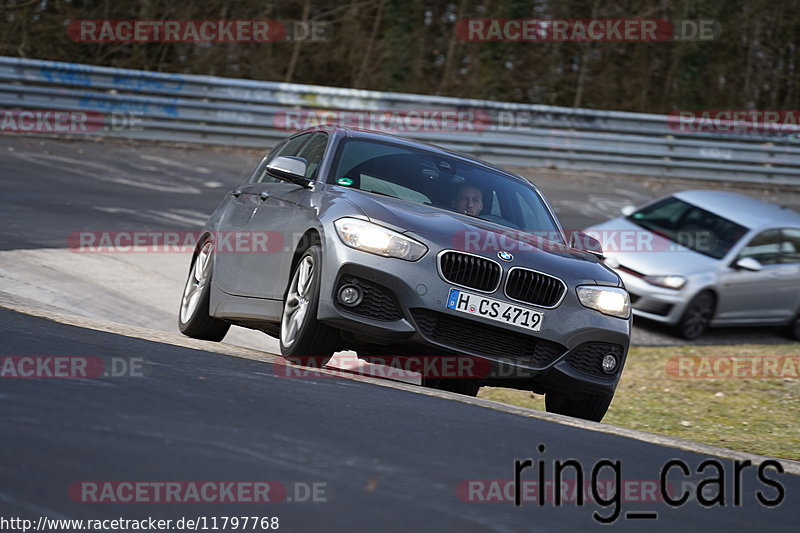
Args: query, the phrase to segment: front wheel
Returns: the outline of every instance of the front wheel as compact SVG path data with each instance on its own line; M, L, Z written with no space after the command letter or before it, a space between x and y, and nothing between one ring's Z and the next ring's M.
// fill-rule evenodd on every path
M714 310L714 297L712 293L708 291L703 291L695 296L689 303L680 321L675 327L675 333L680 337L689 340L693 340L699 338L706 330L711 321Z
M179 315L179 329L183 334L193 338L220 342L225 336L230 328L230 324L209 316L210 290L212 267L212 260L214 245L212 241L206 240L191 265L183 293Z
M323 367L331 359L339 340L338 330L317 321L317 314L320 291L322 260L321 248L315 245L308 248L303 254L294 271L287 290L282 316L280 334L280 346L282 355L288 360L301 365Z
M594 394L585 394L577 399L569 397L558 392L548 392L545 396L545 405L547 412L598 422L602 420L608 409L612 400L613 396Z

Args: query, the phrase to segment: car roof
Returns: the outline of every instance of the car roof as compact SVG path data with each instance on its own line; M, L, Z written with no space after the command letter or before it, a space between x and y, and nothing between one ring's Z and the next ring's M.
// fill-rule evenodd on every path
M740 194L725 191L709 190L690 190L676 193L672 195L677 198L749 228L756 229L782 225L800 227L800 214L788 208Z

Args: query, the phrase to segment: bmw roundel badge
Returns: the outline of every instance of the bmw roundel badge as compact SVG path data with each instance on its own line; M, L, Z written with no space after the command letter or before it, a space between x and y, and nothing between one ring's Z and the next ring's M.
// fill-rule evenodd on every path
M514 256L510 253L506 251L501 251L496 255L502 260L506 262L509 262L513 260Z

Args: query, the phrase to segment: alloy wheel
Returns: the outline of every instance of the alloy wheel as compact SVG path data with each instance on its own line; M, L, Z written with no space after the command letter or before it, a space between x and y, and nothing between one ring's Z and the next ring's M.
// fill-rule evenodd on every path
M198 254L186 283L183 294L180 312L180 318L183 323L187 323L195 313L196 311L204 289L208 281L211 264L211 260L213 249L213 243L209 240L203 246Z
M281 340L284 346L289 347L294 343L300 330L305 322L309 304L309 296L312 283L315 273L314 262L311 256L305 256L301 261L290 284L284 308L281 326Z

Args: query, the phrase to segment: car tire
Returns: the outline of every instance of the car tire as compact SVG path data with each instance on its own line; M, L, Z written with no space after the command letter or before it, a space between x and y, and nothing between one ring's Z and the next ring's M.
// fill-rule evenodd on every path
M790 323L787 329L787 333L790 338L796 340L800 340L800 313L798 313L793 319Z
M293 272L285 295L279 338L281 353L288 360L297 364L321 368L330 360L339 342L339 330L317 321L317 314L321 284L322 252L320 246L314 245L304 251Z
M181 301L178 319L180 332L192 338L219 342L224 338L230 327L230 323L209 316L210 291L211 285L214 245L212 240L205 240L192 261Z
M423 378L422 383L423 386L430 388L452 392L467 396L476 397L480 388L480 384L474 380L464 379L427 379Z
M602 420L606 413L611 403L613 396L597 394L585 394L581 397L577 399L569 397L558 392L548 392L545 396L545 406L547 412L598 422Z
M698 338L705 332L713 317L715 300L713 293L709 291L702 291L693 298L687 306L680 320L674 329L675 334L680 337L689 340L693 340Z

